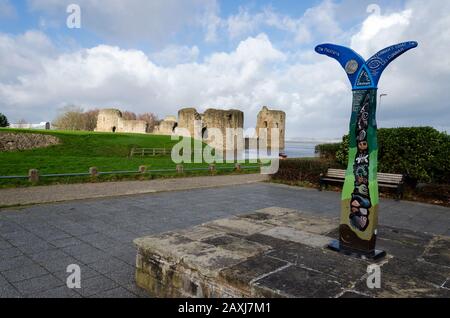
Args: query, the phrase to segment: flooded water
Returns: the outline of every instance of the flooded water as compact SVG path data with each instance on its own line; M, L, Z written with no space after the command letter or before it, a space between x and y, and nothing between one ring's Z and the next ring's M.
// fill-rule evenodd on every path
M285 144L285 149L281 151L286 154L290 158L294 158L315 157L315 147L318 143L316 142L304 141L287 141ZM268 158L278 158L280 151L272 152L262 152L258 153L257 149L247 149L237 157L242 160L245 156L245 159ZM235 157L232 151L225 156L230 157Z
M290 158L316 157L315 151L315 147L318 143L317 142L313 142L291 141L287 141L286 140L284 153Z

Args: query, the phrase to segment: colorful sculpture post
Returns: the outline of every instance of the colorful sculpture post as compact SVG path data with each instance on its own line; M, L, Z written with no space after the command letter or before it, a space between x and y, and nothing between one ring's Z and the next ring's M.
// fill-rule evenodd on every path
M378 216L377 210L378 206L377 161L378 150L377 141L376 109L377 97L377 87L380 76L389 63L405 52L417 46L417 42L409 41L388 47L380 51L366 61L358 54L349 48L331 44L318 45L315 49L317 53L326 55L337 60L345 70L352 86L353 94L352 112L350 124L348 164L341 200L341 214L339 232L339 241L333 241L329 247L335 250L347 253L351 253L370 258L377 258L386 254L382 251L375 250Z

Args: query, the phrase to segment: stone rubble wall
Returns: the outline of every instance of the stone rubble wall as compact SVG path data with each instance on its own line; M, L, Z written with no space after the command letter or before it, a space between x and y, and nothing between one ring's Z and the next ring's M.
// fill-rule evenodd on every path
M147 131L147 124L145 121L139 120L127 120L119 119L118 127L117 132L134 133L146 133Z
M59 144L60 142L59 138L51 135L42 134L26 133L0 133L0 151L9 151L26 150L46 147Z

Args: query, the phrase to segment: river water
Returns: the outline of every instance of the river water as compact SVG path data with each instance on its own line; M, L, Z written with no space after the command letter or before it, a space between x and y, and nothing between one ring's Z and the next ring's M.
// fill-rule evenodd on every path
M317 141L311 142L313 141L285 141L285 148L282 152L286 154L288 158L299 158L312 157L316 157L315 151L315 147L318 143ZM245 151L245 155L247 159L254 159L258 157L258 156L257 150L251 149ZM261 153L260 152L259 157L262 158L278 157L279 152L271 154Z

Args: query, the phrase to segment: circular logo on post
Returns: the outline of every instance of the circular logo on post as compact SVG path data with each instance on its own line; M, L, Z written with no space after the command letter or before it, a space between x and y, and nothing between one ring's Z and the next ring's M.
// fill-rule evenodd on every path
M358 67L359 66L357 61L353 59L347 62L345 66L345 71L349 74L353 74L357 71Z

